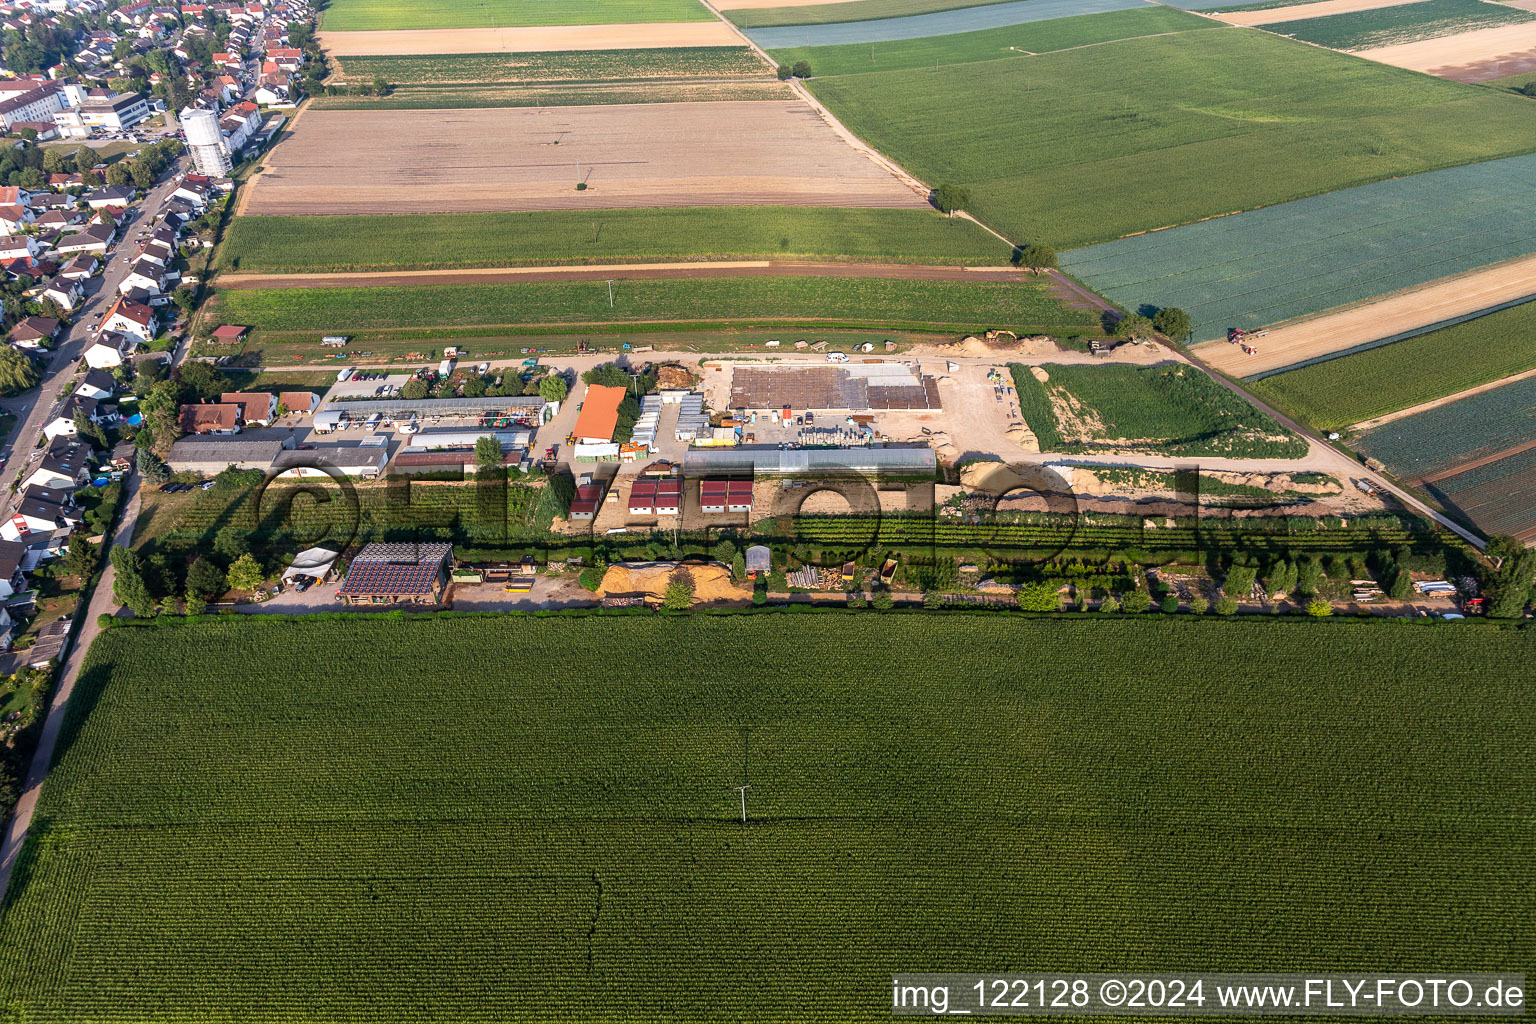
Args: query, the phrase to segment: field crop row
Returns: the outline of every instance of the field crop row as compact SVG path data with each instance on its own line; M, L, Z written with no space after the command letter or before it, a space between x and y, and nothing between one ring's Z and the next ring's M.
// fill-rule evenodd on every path
M1536 449L1531 449L1425 486L1441 501L1455 508L1486 533L1511 535L1528 542L1536 539Z
M771 51L793 46L812 47L857 43L864 44L959 34L1020 25L1030 22L1137 8L1145 5L1145 0L1015 0L1008 3L989 4L904 17L819 25L796 25L749 30L747 34L758 46Z
M852 130L926 181L968 184L974 193L972 212L1014 240L1039 240L1062 249L1392 177L1536 149L1527 99L1435 79L1249 29L1225 28L1112 42L1066 53L930 69L812 79L808 85ZM1136 296L1133 306L1159 297Z
M880 994L895 963L939 963L981 972L1028 947L1037 961L1143 971L1176 962L1234 971L1280 961L1301 970L1453 958L1468 970L1508 969L1532 948L1532 921L1520 914L1536 840L1526 807L1535 734L1525 677L1536 633L1519 629L1181 618L1032 621L1011 616L863 616L523 619L241 621L107 631L91 648L0 929L0 998L17 1021L200 1020L399 1022L656 1019L844 1021L890 1019ZM732 785L750 782L745 828ZM572 658L571 651L625 651L624 658Z
M327 32L352 31L479 28L529 26L560 26L701 21L713 17L697 0L479 0L472 4L456 0L330 0L322 13L321 28Z
M392 84L403 85L524 83L545 82L604 82L760 76L766 71L762 62L748 46L733 47L698 47L417 56L409 55L352 56L337 58L339 79L368 82L380 76Z
M1527 378L1383 425L1361 436L1358 448L1383 462L1397 475L1412 478L1445 472L1458 466L1536 440L1536 378Z
M815 207L716 207L613 210L359 216L246 216L233 220L218 253L219 269L244 273L357 271L722 259L742 257L804 258L890 263L1005 265L1010 257L1007 247L976 224L933 211Z
M756 100L789 100L795 98L789 84L765 80L748 82L661 82L596 85L579 84L534 86L523 85L396 87L386 96L321 96L310 99L310 107L319 110L407 110L534 106L543 107L638 103L717 102Z
M1393 45L1533 20L1536 14L1504 4L1478 0L1417 0L1400 5L1286 22L1265 26L1269 31L1336 49L1351 51Z
M1044 451L1075 452L1144 451L1173 455L1207 455L1243 458L1300 458L1308 445L1195 367L1178 364L1149 367L1123 365L1047 365L1048 382L1041 382L1025 366L1010 366L1020 401L1021 411Z
M827 24L893 18L1001 3L1009 3L1015 0L846 0L838 3L824 3L808 6L772 7L768 6L724 11L725 18L743 28L755 28L784 25Z
M1083 333L1097 324L1093 314L1065 306L1042 285L816 277L745 277L729 278L632 279L613 282L612 299L606 282L503 284L223 291L215 294L210 322L240 323L265 331L356 331L482 325L504 327L568 323L588 324L723 321L786 322L830 321L850 324L944 326L973 331L979 325L1002 324Z
M774 57L785 64L807 60L818 77L837 76L1004 59L1028 60L1033 55L1116 40L1170 32L1220 27L1218 23L1168 7L1162 6L1047 20L966 33L878 43L793 47L775 51Z
M1420 174L1063 253L1062 267L1097 291L1124 305L1178 306L1191 313L1196 341L1224 336L1226 327L1258 327L1327 310L1422 284L1468 270L1536 252L1536 206L1526 201L1536 183L1536 156L1522 156Z
M1250 384L1250 389L1324 430L1333 430L1536 368L1536 302L1528 302L1472 321L1392 344L1261 379Z

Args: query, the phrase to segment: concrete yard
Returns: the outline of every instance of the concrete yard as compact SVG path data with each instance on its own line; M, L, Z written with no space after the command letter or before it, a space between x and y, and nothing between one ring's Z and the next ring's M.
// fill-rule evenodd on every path
M292 137L266 159L264 172L253 183L244 212L249 215L370 214L393 210L417 213L626 208L660 206L775 205L924 208L927 201L882 165L848 145L807 102L795 101L667 103L578 107L357 111L310 110L295 122Z

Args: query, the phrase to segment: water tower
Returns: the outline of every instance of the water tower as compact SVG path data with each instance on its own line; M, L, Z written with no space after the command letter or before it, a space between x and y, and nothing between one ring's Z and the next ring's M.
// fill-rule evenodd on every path
M228 149L220 129L218 115L208 110L191 108L182 111L179 119L186 135L186 142L199 173L212 177L226 176L231 169L231 161Z

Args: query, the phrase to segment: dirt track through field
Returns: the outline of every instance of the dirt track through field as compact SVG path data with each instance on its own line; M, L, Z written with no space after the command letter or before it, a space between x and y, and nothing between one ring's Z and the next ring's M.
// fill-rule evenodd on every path
M1424 0L1322 0L1320 2L1259 10L1211 14L1210 17L1235 25L1254 26L1389 7L1401 6L1409 3L1424 2Z
M1357 56L1398 67L1424 72L1439 77L1467 83L1477 83L1524 72L1536 68L1536 21L1479 30L1434 39L1356 51Z
M1277 370L1490 307L1536 293L1536 256L1453 277L1379 300L1270 329L1267 335L1252 341L1259 354L1246 356L1239 346L1220 340L1202 343L1193 349L1205 362L1231 376L1244 377Z
M316 37L321 47L332 57L399 55L434 55L696 47L741 45L737 36L722 22L700 22L541 27L323 32Z
M799 100L437 110L311 111L264 161L264 172L251 188L246 210L252 215L426 213L735 205L778 205L927 209L926 197L876 161L846 144L809 103Z
M762 261L620 264L602 266L481 268L353 273L250 274L220 275L219 287L231 290L251 290L300 288L370 287L482 283L765 276L816 276L941 281L1003 281L1020 282L1040 280L1028 272L1005 267L965 267L934 265L868 264L811 261Z

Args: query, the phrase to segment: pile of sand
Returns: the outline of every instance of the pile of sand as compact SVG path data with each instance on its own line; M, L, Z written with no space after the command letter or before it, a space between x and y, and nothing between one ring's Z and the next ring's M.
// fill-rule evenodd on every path
M599 598L641 596L649 601L660 602L671 579L680 564L673 562L617 564L608 568L596 593ZM734 584L726 567L716 563L687 565L687 572L693 577L695 604L729 601L751 601L751 590Z
M1050 378L1048 373L1042 366L1030 366L1030 373L1039 381L1043 383L1049 382Z

